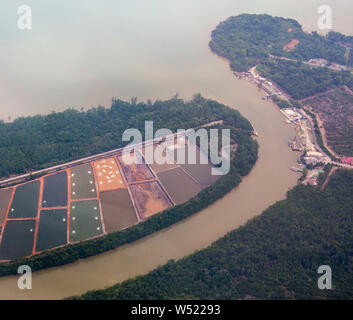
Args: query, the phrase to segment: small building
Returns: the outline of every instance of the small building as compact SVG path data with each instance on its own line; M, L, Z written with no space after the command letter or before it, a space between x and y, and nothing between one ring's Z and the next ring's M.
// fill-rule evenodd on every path
M336 63L332 63L330 67L332 67L330 68L338 71L342 71L347 70L347 67L343 65L340 65Z
M315 180L310 179L306 179L305 182L307 185L317 186L317 181Z
M342 159L342 163L345 164L352 165L353 167L353 157L345 157Z

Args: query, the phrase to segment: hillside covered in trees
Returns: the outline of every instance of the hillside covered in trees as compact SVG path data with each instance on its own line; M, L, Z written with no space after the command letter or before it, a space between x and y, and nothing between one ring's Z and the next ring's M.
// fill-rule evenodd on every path
M298 185L289 192L286 199L271 206L260 216L251 220L244 226L230 233L207 248L176 262L172 261L148 274L102 290L88 292L81 297L74 297L84 299L253 299L351 299L353 284L353 197L353 172L341 170L333 175L327 187L323 191L309 186ZM317 281L320 276L317 272L319 265L329 265L332 270L332 290L318 290Z
M28 172L34 169L40 169L124 146L128 143L122 141L122 133L129 128L134 128L144 132L144 121L154 121L154 129L166 128L172 130L193 128L206 123L218 120L229 119L229 124L247 131L253 130L251 124L236 111L214 101L205 99L199 95L195 95L191 101L186 102L181 99L175 98L165 101L158 100L154 102L138 103L134 100L130 103L114 99L111 108L106 108L101 106L84 111L69 109L63 112L19 118L10 123L0 122L0 177Z
M335 40L328 37L324 37L315 32L310 33L305 33L300 25L296 20L270 16L266 14L261 15L249 14L242 14L228 19L218 25L216 29L212 32L212 39L210 43L211 49L221 56L228 58L231 62L232 68L236 71L245 71L266 59L271 55L285 57L298 60L307 60L315 58L322 58L332 62L343 64L345 63L345 56L346 49L342 46L337 46ZM299 40L298 45L292 50L285 51L285 46L294 40Z
M353 75L348 71L334 71L324 67L316 67L303 63L312 59L326 59L329 64L334 63L350 66L351 51L347 51L353 43L352 37L347 37L341 34L332 32L325 37L315 32L309 33L304 32L301 26L296 20L267 15L243 14L238 16L232 17L221 23L217 27L212 33L212 38L210 42L210 48L217 54L228 59L233 70L239 72L246 72L252 67L256 66L261 75L276 82L295 99L302 99L320 92L323 92L335 86L346 85L353 89Z

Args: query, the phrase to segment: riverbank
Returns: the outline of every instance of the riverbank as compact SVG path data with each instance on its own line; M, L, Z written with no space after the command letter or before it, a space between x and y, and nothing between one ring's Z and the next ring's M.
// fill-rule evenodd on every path
M334 174L324 190L298 185L289 191L286 200L277 202L263 212L261 216L248 222L245 226L228 234L214 243L209 247L179 261L172 261L148 274L104 289L88 292L72 299L103 300L107 299L130 300L177 299L181 298L213 300L244 300L263 299L267 300L326 299L351 299L353 280L353 260L341 258L349 256L353 237L352 231L353 221L351 213L353 185L353 172L341 170ZM321 265L327 265L337 272L335 278L335 290L322 290L317 285L318 274L317 269Z
M270 101L261 101L261 93L248 83L239 81L229 71L229 66L215 57L207 47L208 31L229 12L214 16L211 22L209 12L203 10L207 23L201 28L190 28L186 34L197 40L192 42L191 51L187 50L188 58L197 60L197 68L190 68L185 60L180 61L176 70L166 69L165 65L159 65L159 69L168 71L166 79L156 85L156 76L153 72L148 74L149 81L145 81L144 75L146 70L141 68L152 61L133 61L142 67L137 70L144 72L133 79L141 79L145 91L138 96L143 99L163 97L168 98L175 93L176 88L182 88L181 95L186 98L197 92L237 109L251 122L259 133L257 140L260 146L258 160L250 174L245 177L240 185L214 204L194 215L168 228L114 250L67 265L35 272L32 291L17 290L17 276L0 277L0 299L58 299L90 290L105 287L146 273L167 262L171 259L178 260L196 251L206 247L229 232L243 225L250 219L260 214L269 206L277 201L285 198L287 190L296 184L298 175L291 173L288 169L296 163L296 155L288 149L287 143L295 131L283 122L283 118ZM135 82L128 81L132 96L140 88ZM108 96L113 92L120 92L121 86L116 89L109 88ZM175 57L180 58L180 53L176 50ZM185 45L185 35L181 39ZM186 27L183 21L179 26ZM193 19L196 23L201 21Z
M261 213L262 209L268 206L280 198L284 198L288 184L295 184L294 175L288 173L288 166L295 162L293 154L288 152L286 145L286 139L281 142L280 137L292 134L281 121L277 112L269 103L270 110L258 105L258 93L254 92L252 87L243 87L243 83L237 83L240 92L248 91L253 99L246 98L247 103L243 104L238 102L239 106L247 106L241 111L248 113L260 134L257 139L260 143L259 160L249 175L245 177L240 185L214 204L196 214L164 230L109 252L93 257L84 259L68 265L41 271L35 272L35 281L36 285L31 292L24 292L17 289L17 277L13 276L0 278L0 286L7 289L0 291L0 298L7 298L56 299L84 292L91 289L104 287L149 271L171 259L177 259L191 253L200 248L205 247L229 231L234 229L243 224L250 218ZM227 79L230 73L225 63L219 63L217 68L224 70L224 74ZM272 188L265 188L260 181L272 180ZM272 156L274 152L281 155L280 161L273 161ZM269 127L267 124L273 121L279 125ZM232 103L227 94L222 97L228 99L228 103ZM255 196L256 201L249 199ZM232 77L228 80L232 85ZM275 169L276 175L271 174ZM99 272L103 267L104 273ZM206 229L208 232L199 232Z

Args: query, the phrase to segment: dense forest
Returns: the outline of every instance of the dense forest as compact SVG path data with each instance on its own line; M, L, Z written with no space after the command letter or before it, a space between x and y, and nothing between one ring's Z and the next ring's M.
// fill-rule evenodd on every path
M84 299L351 299L353 284L353 216L352 212L353 202L353 172L341 170L334 174L326 188L322 191L311 186L298 185L288 192L287 199L276 203L270 207L261 215L251 220L244 226L231 232L208 248L176 262L172 261L148 274L102 290L88 292L81 297L74 297ZM332 290L319 290L317 282L320 275L317 271L320 265L329 265L332 270Z
M237 111L211 100L207 100L198 94L189 103L178 99L174 99L149 105L141 104L135 106L125 102L119 101L114 102L111 110L102 108L82 114L72 110L66 112L77 114L77 119L91 119L82 124L77 123L77 126L91 128L94 133L87 132L94 146L87 145L84 141L84 131L77 130L75 137L80 137L71 142L76 147L81 140L85 147L80 152L98 152L102 149L118 146L121 139L121 131L129 125L143 130L144 120L155 120L155 129L162 127L171 129L195 127L216 120L224 120L224 126L217 125L213 127L220 129L230 128L231 143L237 143L236 156L231 158L229 173L221 177L218 181L201 191L197 196L182 204L155 215L144 222L124 230L112 233L96 239L62 247L54 250L41 253L26 259L20 259L7 263L0 264L0 276L12 274L17 274L18 266L25 264L30 265L33 271L68 263L113 249L124 244L132 242L169 226L198 212L207 207L233 189L242 181L242 177L249 173L258 158L258 143L251 137L252 125ZM98 119L103 119L108 122L107 128L118 128L118 132L110 132L103 123L98 123ZM68 129L61 131L58 123L58 132L64 132ZM55 138L52 145L55 151ZM64 122L59 122L60 126L64 126ZM71 144L69 143L64 148L69 148ZM98 145L100 140L104 146ZM75 122L68 126L72 128ZM27 118L29 122L34 118ZM48 121L44 116L44 121Z
M248 131L252 129L251 124L237 112L214 101L205 99L199 95L195 95L191 101L186 102L175 97L169 100L144 103L138 103L134 100L130 103L114 99L111 108L106 108L101 106L84 111L69 109L63 112L19 118L10 123L0 122L0 177L28 172L34 169L40 169L124 146L128 142L122 142L122 133L129 128L135 128L144 133L144 121L154 120L154 129L167 128L173 131L185 128L192 128L208 122L229 118L230 124Z
M349 64L352 50L348 51L353 45L353 37L347 37L341 34L332 32L325 37L314 32L310 33L305 33L299 23L294 20L264 15L243 14L235 17L231 17L218 25L212 33L211 48L217 54L230 60L231 66L234 71L245 72L255 65L262 76L273 80L295 99L301 99L327 90L336 86L346 85L353 90L353 77L350 71L334 71L325 67L313 67L302 62L320 58L326 59L330 63L337 63L343 65ZM293 41L298 41L293 47L286 46ZM348 60L346 55L349 51Z
M210 43L211 49L216 53L230 60L232 68L236 71L247 71L252 67L265 60L271 55L285 57L298 60L307 60L315 58L323 58L331 62L335 62L341 64L345 64L345 56L346 50L343 46L337 45L337 42L328 37L324 37L315 32L310 33L305 33L299 23L292 19L287 19L279 17L275 17L265 14L261 15L247 14L242 14L228 19L218 25L216 29L212 32L212 39ZM285 46L294 39L300 42L293 50L289 51L284 50Z

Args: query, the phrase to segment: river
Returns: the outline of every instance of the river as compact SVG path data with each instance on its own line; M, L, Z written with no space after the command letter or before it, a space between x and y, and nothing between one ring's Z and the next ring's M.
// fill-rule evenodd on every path
M17 277L0 277L0 299L57 299L95 289L99 289L148 272L172 259L179 259L209 245L230 231L242 225L278 200L285 198L286 192L296 184L298 175L288 169L296 163L297 153L291 152L286 143L294 133L294 128L284 122L284 117L271 102L261 100L261 94L256 87L244 81L235 79L226 61L215 56L208 48L210 33L218 23L231 15L242 13L267 13L298 19L307 31L316 28L318 1L257 1L197 0L105 1L104 6L95 1L52 0L50 5L34 0L25 2L33 9L33 30L25 32L16 29L16 21L11 21L16 15L16 6L23 3L13 0L5 0L0 15L0 54L2 69L0 76L1 101L0 118L6 119L22 115L60 111L70 106L81 107L108 105L112 96L127 99L136 96L141 100L172 97L176 93L186 99L198 92L206 97L215 99L239 110L254 126L259 133L259 159L252 171L239 186L213 205L193 216L166 229L128 245L75 263L33 273L33 290L22 291L17 288ZM324 2L332 6L335 31L349 33L353 28L351 16L353 5L351 1L336 0Z

